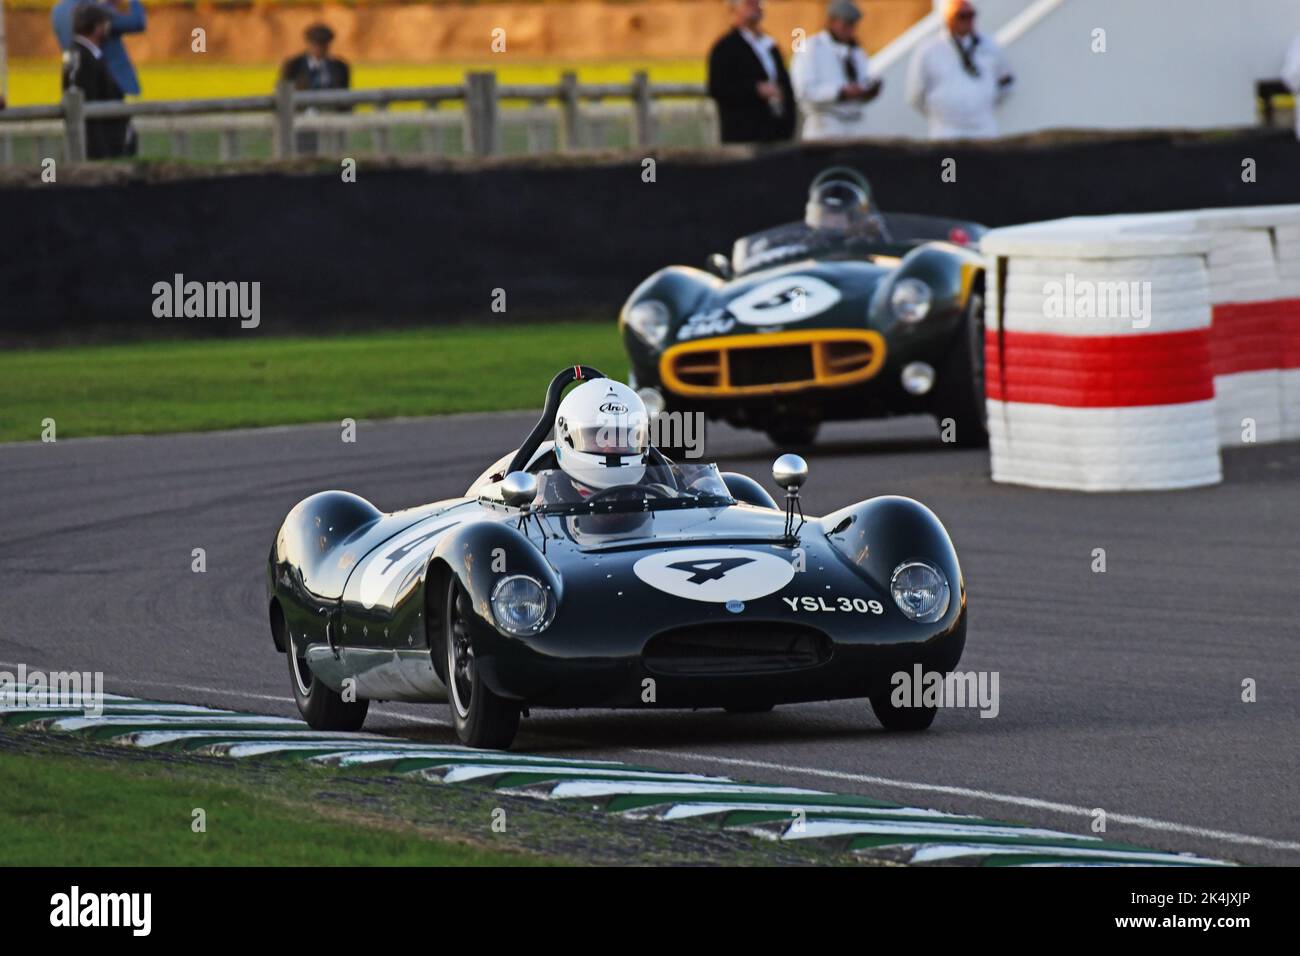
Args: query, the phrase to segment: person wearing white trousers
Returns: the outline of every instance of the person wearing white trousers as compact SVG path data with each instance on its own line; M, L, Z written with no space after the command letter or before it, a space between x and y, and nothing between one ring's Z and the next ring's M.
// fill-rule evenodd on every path
M866 54L856 43L856 30L861 13L851 0L833 0L828 9L826 29L808 38L801 49L795 51L791 63L791 79L797 102L804 117L801 138L806 141L858 138L866 135L865 105L879 94L881 83L868 77L869 62Z

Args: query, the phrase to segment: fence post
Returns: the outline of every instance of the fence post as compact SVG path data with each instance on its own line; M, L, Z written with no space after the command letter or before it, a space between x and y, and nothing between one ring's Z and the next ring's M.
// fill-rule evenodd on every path
M282 80L277 83L275 91L275 135L274 154L276 159L285 159L294 157L296 153L294 126L293 86L288 80Z
M560 105L562 113L562 125L565 149L570 150L582 147L580 102L577 73L573 71L565 71L560 78Z
M652 144L654 137L651 90L648 73L644 71L638 71L633 74L632 85L633 109L633 143L637 146L648 146Z
M469 152L476 156L491 156L499 151L499 123L496 74L488 72L472 72L466 74L466 89L465 110Z
M84 92L79 88L74 86L67 89L64 93L62 103L65 132L65 157L68 162L84 162L87 157L87 135L84 111Z

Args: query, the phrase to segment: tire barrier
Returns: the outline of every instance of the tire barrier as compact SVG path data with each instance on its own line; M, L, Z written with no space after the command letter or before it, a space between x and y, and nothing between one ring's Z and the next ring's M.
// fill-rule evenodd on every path
M1300 438L1300 205L1067 219L996 230L986 236L981 247L996 262L987 303L986 374L993 479L997 481L1087 491L1175 489L1212 484L1222 480L1220 448Z
M1168 852L1119 843L1088 833L1073 833L810 789L750 783L720 776L652 769L611 761L471 749L366 733L316 732L299 720L105 694L102 699L51 697L48 688L11 687L11 701L0 698L0 733L28 731L72 734L165 755L179 752L240 760L295 761L360 773L403 775L437 784L485 787L500 793L572 806L589 815L594 808L632 818L708 825L769 840L814 840L829 853L846 853L859 860L912 865L1224 866L1226 862L1187 853ZM103 709L87 717L86 708Z

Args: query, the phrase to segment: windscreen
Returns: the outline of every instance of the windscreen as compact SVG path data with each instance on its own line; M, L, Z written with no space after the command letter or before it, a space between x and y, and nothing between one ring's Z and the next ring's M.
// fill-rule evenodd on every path
M538 472L538 495L534 502L534 511L549 514L596 514L691 508L726 507L734 502L715 464L648 465L641 480L634 484L618 485L605 489L592 489L558 469Z

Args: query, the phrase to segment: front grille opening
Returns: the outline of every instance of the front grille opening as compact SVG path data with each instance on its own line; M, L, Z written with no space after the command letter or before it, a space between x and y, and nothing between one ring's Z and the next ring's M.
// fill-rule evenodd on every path
M870 366L874 356L874 350L871 344L857 341L847 341L843 342L827 342L822 344L822 362L827 375L834 376L854 373Z
M708 624L685 627L666 631L652 637L646 646L643 657L647 670L666 676L692 676L764 674L807 669L827 662L831 655L831 642L823 632L811 627L779 622L749 622L735 625Z
M689 385L708 387L715 387L721 384L721 355L717 351L691 353L677 357L675 364L675 372L681 381Z
M808 345L794 345L732 350L729 355L730 384L737 387L810 381L815 378L812 352Z

